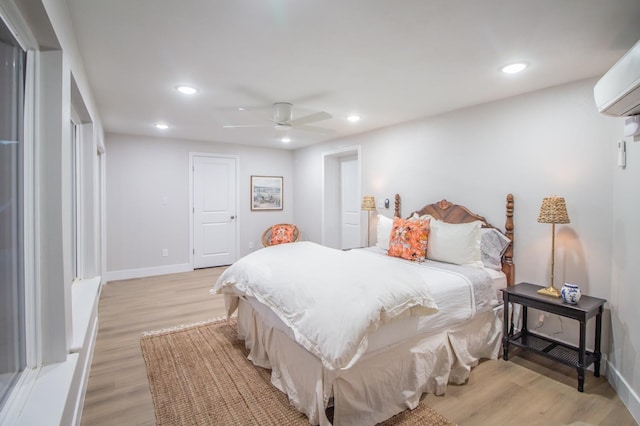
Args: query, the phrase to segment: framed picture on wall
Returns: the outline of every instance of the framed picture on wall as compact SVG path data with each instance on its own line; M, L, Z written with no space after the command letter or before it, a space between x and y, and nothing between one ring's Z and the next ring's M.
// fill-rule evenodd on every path
M251 210L283 210L283 177L273 176L251 176Z

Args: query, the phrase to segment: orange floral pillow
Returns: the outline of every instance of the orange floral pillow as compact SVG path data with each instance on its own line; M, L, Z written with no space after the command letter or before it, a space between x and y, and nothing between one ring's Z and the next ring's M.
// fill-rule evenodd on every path
M413 261L417 261L421 262L425 260L426 256L430 219L418 219L406 220L395 217L390 236L390 241L387 254L390 256L399 257Z
M275 245L285 243L291 243L294 239L295 229L295 225L285 224L280 224L278 225L273 225L271 235L271 245Z

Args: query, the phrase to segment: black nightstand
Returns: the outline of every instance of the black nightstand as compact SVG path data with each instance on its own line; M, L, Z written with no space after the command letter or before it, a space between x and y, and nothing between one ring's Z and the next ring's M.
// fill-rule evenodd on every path
M508 352L510 344L523 348L576 368L578 375L578 390L583 393L584 385L584 370L593 363L595 377L599 377L600 373L601 347L601 330L603 306L606 300L598 298L582 295L578 303L574 305L564 303L562 299L539 294L536 292L543 287L527 283L521 283L503 290L504 310L503 359L508 361ZM527 329L527 311L529 307L566 317L579 321L580 325L579 347L572 346L532 332ZM509 328L509 302L522 305L522 317L523 323L522 330L514 334L514 324ZM593 352L586 351L586 323L588 319L596 316L595 339L595 347Z

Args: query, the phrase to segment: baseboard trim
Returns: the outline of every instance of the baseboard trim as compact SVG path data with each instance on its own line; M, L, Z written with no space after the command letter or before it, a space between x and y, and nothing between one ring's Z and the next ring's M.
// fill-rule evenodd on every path
M182 264L178 264L161 266L145 268L114 271L109 271L105 273L105 282L131 279L148 277L152 276L186 272L192 271L194 267L189 263Z
M629 384L614 366L607 360L606 366L607 364L606 376L609 382L616 392L620 399L627 408L635 420L640 424L640 396L633 390Z

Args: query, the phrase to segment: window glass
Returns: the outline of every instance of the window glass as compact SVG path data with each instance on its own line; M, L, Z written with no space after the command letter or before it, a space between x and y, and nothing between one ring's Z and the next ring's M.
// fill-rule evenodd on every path
M0 408L3 406L20 373L25 368L24 295L22 257L22 163L23 139L24 75L26 54L19 46L4 23L0 19Z

